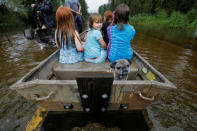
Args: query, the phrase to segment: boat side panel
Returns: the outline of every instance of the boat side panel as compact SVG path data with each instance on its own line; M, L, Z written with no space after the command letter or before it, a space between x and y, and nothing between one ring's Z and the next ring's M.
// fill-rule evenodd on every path
M57 51L54 53L46 59L44 60L29 73L29 75L28 75L24 78L23 82L29 81L37 79L43 80L47 80L50 79L50 78L52 74L52 69L53 65L57 62L59 54L59 51Z
M76 81L74 80L38 80L33 82L29 82L29 84L25 84L16 90L18 92L27 99L35 102L45 108L49 111L82 111L81 101L80 98ZM145 109L146 106L150 104L156 100L158 100L159 96L167 92L170 88L167 89L166 87L160 88L160 85L155 84L149 81L114 81L112 90L108 109L111 110L119 110L120 108L120 104L129 104L130 106L127 110L132 110ZM155 99L153 101L149 101L145 100L138 96L140 91L144 96L152 98L154 96ZM71 104L73 105L73 109L64 109L64 105L66 105L67 104ZM37 101L36 99L40 98L38 99L46 98L51 92L53 93L49 98L45 100L41 100Z
M47 83L40 81L36 81L37 84L33 83L28 85L24 85L26 86L22 88L17 90L17 92L27 99L32 101L47 109L49 111L59 110L63 110L68 111L64 109L64 105L69 104L73 104L74 108L69 111L82 111L82 108L80 104L80 99L76 82L68 82L67 84L65 81L63 85L61 82L62 81L56 81ZM58 84L55 83L59 82L58 83ZM48 94L53 94L51 95ZM48 99L45 99L46 98Z
M147 68L147 70L152 72L155 76L157 81L162 82L169 82L162 74L153 67L144 59L136 52L134 50L134 60L138 65L141 72L138 72L142 74L140 75L144 76L144 75L141 70L142 70L143 67Z

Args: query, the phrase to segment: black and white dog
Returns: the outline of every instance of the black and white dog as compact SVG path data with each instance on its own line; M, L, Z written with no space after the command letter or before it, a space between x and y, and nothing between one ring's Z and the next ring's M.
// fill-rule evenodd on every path
M127 80L128 76L128 75L130 71L131 60L123 59L119 59L121 60L118 60L113 63L110 64L112 65L110 65L113 70L114 68L114 79L117 80Z

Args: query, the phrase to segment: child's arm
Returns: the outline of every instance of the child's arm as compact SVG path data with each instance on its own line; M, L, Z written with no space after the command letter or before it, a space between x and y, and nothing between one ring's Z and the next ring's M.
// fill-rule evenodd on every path
M74 39L77 50L78 51L84 51L84 49L79 39L80 39L79 35L77 31L75 31L75 35Z
M56 45L58 49L60 49L59 44L58 45L57 40L55 40Z
M85 34L84 38L84 42L86 42L87 38L87 34Z
M103 38L100 38L98 41L104 49L108 49L107 48L105 41L104 42Z
M57 29L55 32L55 42L58 49L60 49L60 47L57 41Z

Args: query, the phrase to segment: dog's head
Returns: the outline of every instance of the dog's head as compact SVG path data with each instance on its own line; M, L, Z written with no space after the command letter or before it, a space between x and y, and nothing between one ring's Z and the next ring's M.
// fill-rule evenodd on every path
M121 60L118 60L113 63L110 64L112 65L110 65L113 70L114 68L114 79L117 80L127 80L129 71L130 71L131 60L123 59L119 59Z

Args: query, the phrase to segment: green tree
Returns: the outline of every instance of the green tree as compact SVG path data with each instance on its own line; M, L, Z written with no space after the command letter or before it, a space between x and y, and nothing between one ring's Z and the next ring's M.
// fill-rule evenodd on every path
M87 4L85 0L79 0L79 1L81 5L82 9L81 13L82 11L82 17L83 23L87 23L87 20L89 16L89 14L87 10L88 8Z

